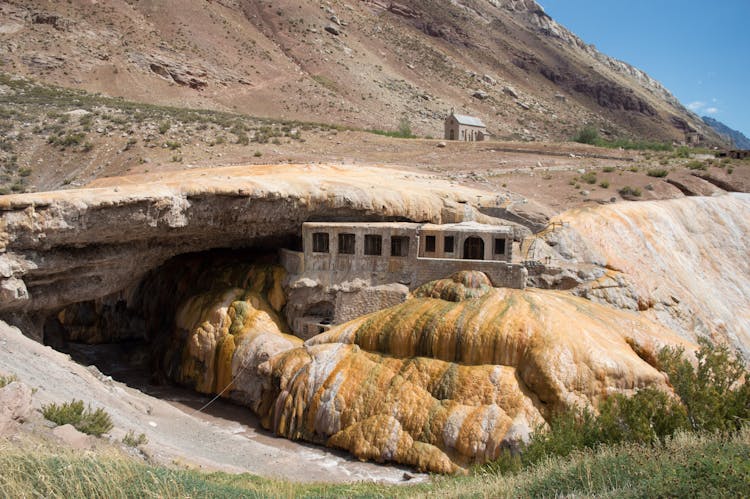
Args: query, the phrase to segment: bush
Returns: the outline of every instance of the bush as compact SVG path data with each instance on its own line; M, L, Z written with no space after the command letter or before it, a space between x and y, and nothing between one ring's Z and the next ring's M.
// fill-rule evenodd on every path
M609 188L610 184L608 181L601 181L599 185L600 187L605 189Z
M581 180L589 184L595 184L597 180L597 176L596 172L588 172L586 173L581 175Z
M642 195L642 191L636 187L625 186L618 190L619 194L624 197L639 197Z
M573 141L575 142L593 145L596 145L599 140L599 136L598 132L596 128L592 126L587 126L582 129L573 137Z
M696 353L697 368L684 357L684 350L680 348L665 348L658 354L659 368L668 374L670 383L685 405L688 419L693 430L738 430L742 424L750 421L750 385L746 368L742 360L724 345L712 345L707 338L700 338L699 349Z
M0 388L1 388L13 382L18 381L18 379L16 375L12 374L8 375L0 375Z
M144 445L148 443L148 439L144 433L141 433L136 437L133 431L130 429L122 440L123 444L124 444L130 447L137 447L140 445Z
M707 169L706 164L702 162L697 160L689 161L686 165L687 168L693 170L705 170Z
M109 415L106 411L100 408L92 411L91 406L85 407L83 401L76 400L59 405L52 403L42 407L42 412L45 418L59 425L70 424L80 431L91 435L100 436L113 428L113 424Z
M660 178L666 177L668 174L668 170L661 168L655 168L647 170L647 174L648 176Z
M742 360L723 345L712 345L706 338L699 340L700 349L696 352L697 368L686 358L683 348L664 347L656 356L656 365L667 374L677 398L652 387L640 389L631 397L614 393L599 404L599 416L595 416L588 410L575 409L552 415L547 432L542 424L533 432L528 443L519 445L520 454L505 450L497 461L489 464L487 469L500 472L517 471L552 456L566 456L577 450L621 443L632 443L658 445L666 441L668 437L682 431L720 432L727 433L738 432L750 422L750 385L747 371Z
M602 171L606 173L610 173L615 171L615 167L609 166L605 166L607 167L603 167Z

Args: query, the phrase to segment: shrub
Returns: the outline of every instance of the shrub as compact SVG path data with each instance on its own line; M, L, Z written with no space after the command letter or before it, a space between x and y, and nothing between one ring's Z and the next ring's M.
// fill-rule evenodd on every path
M705 170L707 169L706 164L702 162L697 160L692 160L686 164L686 168L693 170Z
M689 158L690 156L690 148L686 146L682 146L677 148L674 154L675 157L680 158Z
M263 154L259 151L255 151L254 156L255 157L261 157L262 155Z
M609 188L610 184L608 181L603 181L601 182L600 182L599 186L605 189Z
M587 144L594 145L598 142L599 138L599 134L595 127L591 126L587 126L582 129L573 137L573 141L575 142Z
M158 129L159 133L163 135L164 134L171 128L171 123L167 121L165 121L160 124Z
M100 408L92 410L90 406L84 407L83 401L76 400L59 405L52 403L42 407L42 412L45 418L59 425L70 424L80 431L91 435L100 436L113 428L113 424L109 415L106 411Z
M589 184L595 184L597 180L597 176L596 172L591 171L581 175L581 180Z
M615 171L615 167L609 166L605 166L607 167L603 167L602 171L606 173L610 173L614 171Z
M662 178L667 176L668 174L668 170L661 168L652 168L647 171L647 175L653 177Z
M619 194L624 197L639 197L643 194L642 193L640 189L636 187L625 186L618 190Z
M668 374L670 382L684 404L687 412L687 417L693 430L738 430L743 423L750 421L750 385L746 368L742 360L724 345L712 345L707 338L700 338L699 349L696 353L697 368L684 357L684 350L680 348L666 348L660 351L658 358L660 369Z
M12 374L8 375L0 375L0 388L1 388L13 382L18 381L18 379L16 375Z
M144 433L141 433L136 437L133 431L130 429L122 440L123 444L124 444L130 447L137 447L140 445L144 445L148 443L148 439Z

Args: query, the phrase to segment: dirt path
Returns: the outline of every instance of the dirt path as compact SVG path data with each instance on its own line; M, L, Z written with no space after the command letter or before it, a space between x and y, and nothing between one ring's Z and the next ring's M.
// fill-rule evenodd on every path
M129 430L146 434L149 442L145 447L145 452L158 462L231 472L245 472L294 481L354 482L359 481L402 482L406 469L355 461L346 455L317 446L302 444L276 437L260 428L258 421L249 410L223 401L212 404L203 414L194 411L208 400L192 392L171 387L157 388L149 395L102 374L94 367L85 367L72 361L70 357L23 336L19 330L0 321L0 372L14 374L23 382L37 390L34 396L35 407L52 402L61 403L75 398L93 406L106 408L115 424L112 437L119 440ZM410 482L426 480L427 476L408 472L415 477Z

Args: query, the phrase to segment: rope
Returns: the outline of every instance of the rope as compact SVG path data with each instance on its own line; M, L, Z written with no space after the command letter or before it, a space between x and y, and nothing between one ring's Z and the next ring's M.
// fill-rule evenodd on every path
M247 366L247 361L232 379L223 390L210 400L204 405L200 408L192 412L191 417L199 413L200 413L212 404L222 396L232 385L242 373L243 373Z

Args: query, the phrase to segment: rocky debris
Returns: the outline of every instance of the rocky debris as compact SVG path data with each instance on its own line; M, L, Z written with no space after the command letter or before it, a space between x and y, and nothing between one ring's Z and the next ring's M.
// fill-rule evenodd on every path
M333 25L327 25L324 29L325 29L325 31L333 35L338 36L341 34L341 30L337 26Z
M520 97L519 96L517 92L513 87L509 86L504 86L503 88L503 92L511 97L516 99Z
M25 384L17 381L13 381L0 389L0 436L7 436L17 424L25 421L33 413L32 402L32 390Z
M447 145L448 144L444 141L439 141L437 145L438 148L445 148Z
M50 26L59 31L68 31L74 24L71 20L62 18L62 17L56 14L45 12L35 12L30 15L31 22L35 24L45 24Z
M471 96L480 100L485 100L489 98L489 94L481 90L474 90Z
M487 74L485 74L482 76L482 80L489 85L494 85L496 84L496 80L494 78Z
M38 53L29 53L21 56L22 62L31 68L38 69L49 70L59 68L65 64L65 58L61 56L55 56Z
M204 90L208 85L208 72L202 68L182 63L162 55L153 54L149 55L134 53L130 53L130 59L139 66L152 72L167 80L182 86L186 86L196 90Z

